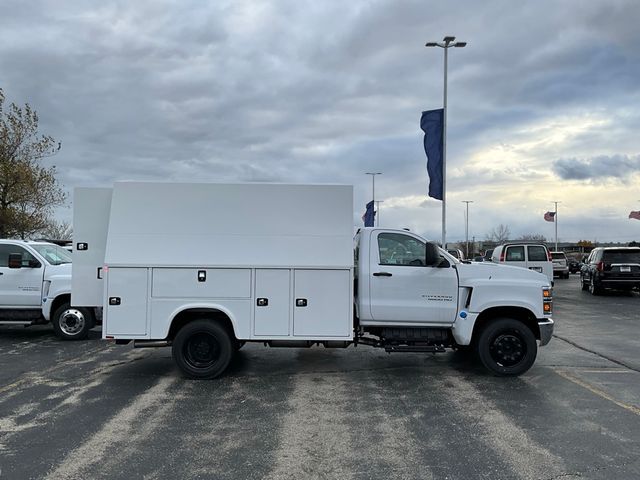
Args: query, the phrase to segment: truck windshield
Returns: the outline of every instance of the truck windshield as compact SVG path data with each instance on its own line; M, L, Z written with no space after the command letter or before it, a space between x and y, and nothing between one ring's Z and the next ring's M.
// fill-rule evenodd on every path
M50 244L33 244L29 246L31 246L52 265L59 265L67 263L71 263L72 260L70 252L56 245Z

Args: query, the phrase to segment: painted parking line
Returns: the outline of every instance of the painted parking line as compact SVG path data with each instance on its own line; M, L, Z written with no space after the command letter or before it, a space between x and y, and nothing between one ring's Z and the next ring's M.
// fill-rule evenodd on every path
M604 391L562 370L554 369L555 373L568 380L611 402L622 408L623 408L635 414L640 416L640 408L620 401L614 398Z

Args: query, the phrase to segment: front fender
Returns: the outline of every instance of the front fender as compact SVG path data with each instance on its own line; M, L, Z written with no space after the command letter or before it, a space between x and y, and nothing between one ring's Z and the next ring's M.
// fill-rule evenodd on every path
M58 298L65 296L69 296L67 301L70 301L71 289L70 279L53 276L49 281L51 282L47 296L43 296L42 301L42 314L46 321L50 321L52 313L52 307Z
M470 303L468 307L468 311L478 314L490 308L499 307L517 307L524 308L532 312L536 318L542 318L545 316L543 310L542 286L533 285L529 282L520 282L516 281L508 282L487 281L474 286Z

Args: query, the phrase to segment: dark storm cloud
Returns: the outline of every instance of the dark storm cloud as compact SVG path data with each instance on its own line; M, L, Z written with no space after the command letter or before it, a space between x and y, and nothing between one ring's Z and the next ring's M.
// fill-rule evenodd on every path
M624 155L620 155L608 156L604 155L586 159L578 159L574 158L560 159L553 163L553 171L561 178L567 180L590 180L601 181L613 178L629 181L634 174L640 173L640 156L631 157Z

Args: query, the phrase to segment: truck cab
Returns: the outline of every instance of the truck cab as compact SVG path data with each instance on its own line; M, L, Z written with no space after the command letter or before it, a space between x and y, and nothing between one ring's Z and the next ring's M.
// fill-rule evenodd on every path
M70 307L71 281L71 254L60 246L46 242L33 242L18 240L0 240L0 324L26 326L51 322L58 337L67 340L86 338L89 329L93 326L94 318L93 312L87 309L76 309Z
M549 342L553 328L552 313L552 290L546 275L529 270L492 263L463 263L433 243L407 231L372 228L362 228L357 234L355 240L355 308L357 325L365 338L375 338L374 344L388 351L443 351L448 348L477 350L481 361L491 372L503 375L519 374L527 370L535 360L538 341L542 346Z

